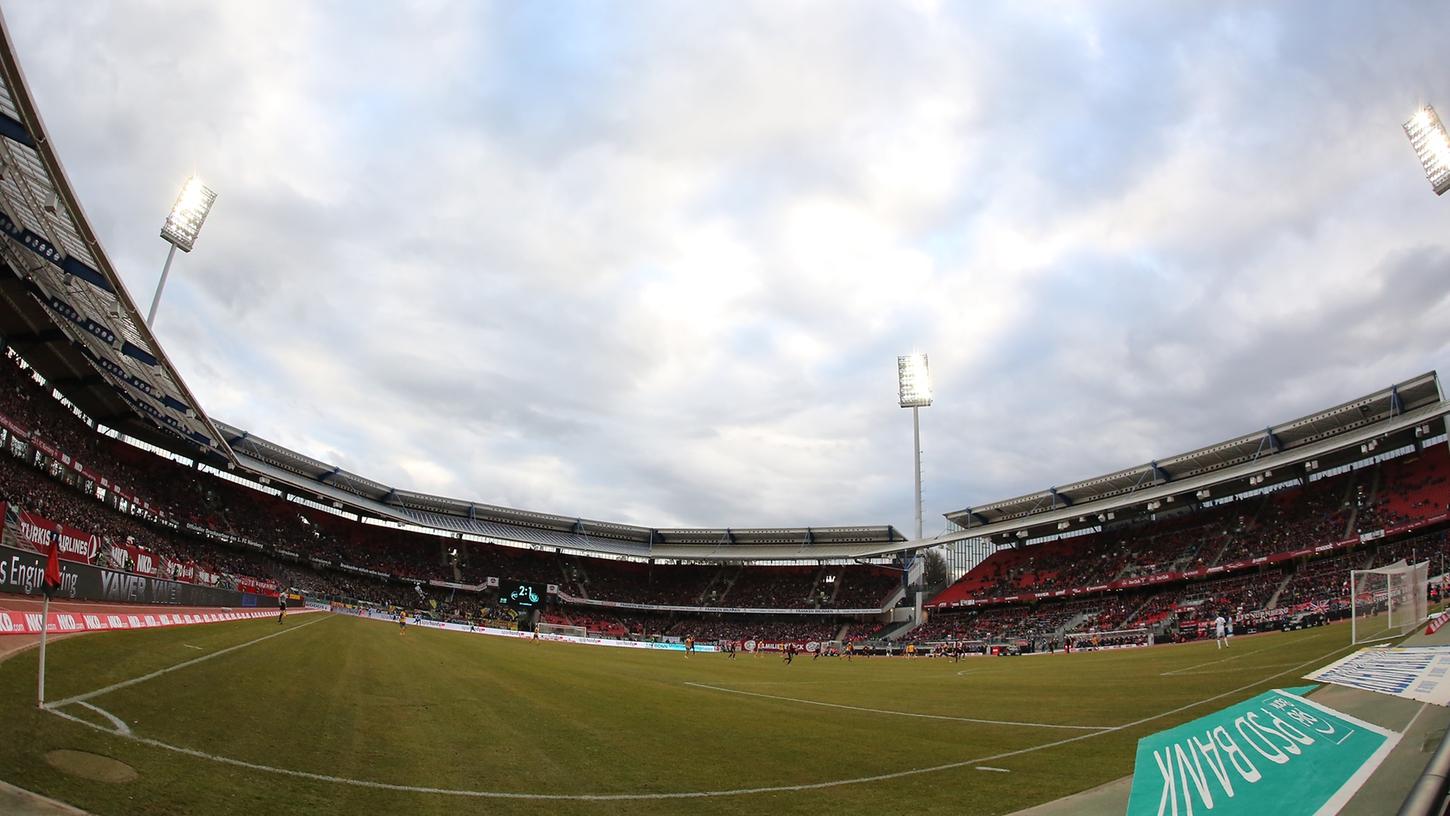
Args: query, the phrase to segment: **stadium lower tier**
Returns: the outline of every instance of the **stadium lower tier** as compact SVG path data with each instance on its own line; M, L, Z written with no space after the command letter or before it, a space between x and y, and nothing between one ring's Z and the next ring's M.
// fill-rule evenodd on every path
M1213 620L1220 615L1237 624L1240 632L1311 625L1348 616L1350 611L1350 570L1372 569L1403 561L1410 563L1429 562L1432 579L1428 588L1430 601L1438 601L1445 588L1450 542L1444 529L1400 539L1373 541L1347 553L1299 561L1224 578L1181 582L1177 585L1102 593L1086 598L939 610L909 635L912 640L925 643L957 641L1012 644L1032 652L1061 647L1071 635L1132 630L1151 632L1157 642L1190 640L1206 636Z

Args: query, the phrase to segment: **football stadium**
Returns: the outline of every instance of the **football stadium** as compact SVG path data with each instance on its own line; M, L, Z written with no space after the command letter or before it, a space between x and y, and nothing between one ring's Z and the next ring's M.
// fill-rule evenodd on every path
M148 312L123 279L130 252L107 254L121 193L68 171L62 149L91 150L103 133L131 145L117 121L45 115L97 106L135 86L27 81L27 68L56 58L38 9L6 6L0 48L0 273L0 812L20 814L456 813L769 814L1445 813L1450 763L1450 630L1439 630L1450 567L1450 405L1433 365L1400 366L1447 350L1445 252L1410 256L1436 279L1415 297L1431 327L1425 353L1375 352L1352 306L1330 313L1345 335L1316 337L1306 354L1275 333L1231 364L1256 372L1250 400L1208 392L1190 411L1174 396L1195 374L1154 379L1077 360L1090 378L1134 380L1133 401L1104 408L1134 434L1098 433L1086 378L1041 389L1030 355L994 364L1002 384L978 381L952 398L993 402L1011 390L1064 409L1039 426L931 423L946 391L932 385L965 357L900 353L892 405L889 357L881 369L889 418L912 416L912 455L847 475L862 493L805 496L823 507L876 507L871 484L898 503L911 484L914 528L840 509L839 523L787 525L820 517L791 497L735 526L651 525L645 500L587 519L565 506L531 507L428 488L442 463L376 473L360 451L335 451L299 425L231 424L211 413L185 381L201 377L212 405L273 389L265 359L250 381L217 386L212 371L262 358L189 331L153 331L159 310L192 308L193 290L162 297L169 274L207 252L204 227L227 195L191 174L161 228L168 254ZM1450 188L1450 139L1434 108L1423 101L1389 124L1400 180L1440 235L1450 234L1440 194ZM673 487L704 505L736 506L702 461L745 437L717 434L676 454L701 475ZM471 410L523 417L537 394L502 385ZM409 353L444 355L424 327L367 326ZM775 456L840 469L829 449L775 438ZM1353 381L1315 367L1342 344L1366 352ZM561 399L609 403L593 375L555 384ZM212 252L221 266L271 251L261 238ZM292 193L280 182L248 193L269 207ZM921 456L933 442L964 453L950 463ZM988 473L965 492L943 470ZM526 343L550 344L547 306ZM382 399L350 410L388 423ZM344 335L297 346L323 357ZM1136 337L1148 357L1176 338ZM791 478L787 463L745 479ZM303 331L328 305L295 315ZM372 298L366 273L348 297ZM1309 320L1287 306L1272 322ZM560 422L564 445L586 444ZM681 508L673 519L719 518ZM731 196L772 195L747 184Z

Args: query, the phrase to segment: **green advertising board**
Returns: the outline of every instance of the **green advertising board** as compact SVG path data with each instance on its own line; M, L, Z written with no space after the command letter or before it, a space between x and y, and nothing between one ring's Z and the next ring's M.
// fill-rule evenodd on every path
M1128 812L1129 816L1191 816L1196 813L1293 815L1337 813L1399 740L1399 734L1330 709L1288 691L1274 690L1213 714L1139 740Z

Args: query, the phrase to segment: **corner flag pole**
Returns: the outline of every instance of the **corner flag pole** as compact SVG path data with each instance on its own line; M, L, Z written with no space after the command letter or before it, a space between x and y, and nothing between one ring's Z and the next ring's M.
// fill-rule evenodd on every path
M39 662L37 696L37 708L44 708L46 653L48 626L48 613L50 601L50 593L46 592L43 604L42 629L39 650Z
M37 708L44 708L46 652L48 629L48 611L52 595L62 584L58 555L60 542L58 532L53 529L50 533L50 539L42 583L42 590L44 595L43 610L41 618L41 633L37 687Z

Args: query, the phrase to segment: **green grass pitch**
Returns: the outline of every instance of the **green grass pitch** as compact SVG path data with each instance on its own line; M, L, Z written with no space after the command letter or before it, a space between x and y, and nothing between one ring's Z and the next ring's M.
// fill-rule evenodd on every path
M60 710L97 728L34 709L35 649L0 663L0 778L101 814L361 813L630 814L1006 813L1127 775L1137 739L1274 687L1302 685L1300 676L1350 651L1347 625L1236 639L1225 652L1208 643L1086 654L961 660L797 658L789 667L776 657L665 653L523 641L391 625L340 615L289 616L285 627L263 621L93 635L59 641L50 650L47 699L55 701L156 672L241 644L256 643L101 694L88 702L125 721L136 739L119 736L103 715L73 703ZM46 752L60 747L95 752L127 762L140 773L136 781L111 785L63 775L45 763ZM519 798L463 796L414 788L527 795ZM219 761L215 757L329 778L301 776ZM364 787L338 780L361 780L404 788ZM716 796L645 798L704 791Z

